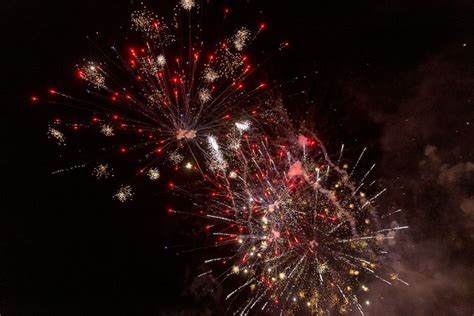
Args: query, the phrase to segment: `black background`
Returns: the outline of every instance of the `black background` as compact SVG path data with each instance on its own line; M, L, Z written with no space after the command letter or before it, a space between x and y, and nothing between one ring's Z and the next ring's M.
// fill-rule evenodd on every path
M411 286L371 290L373 305L367 312L372 315L469 315L473 313L472 251L473 223L472 179L473 103L472 89L474 85L473 60L474 7L470 1L255 1L230 3L235 19L244 23L268 22L267 49L279 41L289 39L291 48L266 67L266 72L280 82L301 74L314 73L285 92L294 93L304 89L306 94L286 99L291 112L300 115L312 106L313 126L334 152L344 142L353 160L363 147L369 147L370 158L377 163L377 174L391 189L386 200L405 209L403 220L412 228L397 246L400 259L397 268ZM0 312L4 315L75 315L106 314L143 315L221 313L223 296L201 298L191 285L205 253L176 256L176 251L164 250L165 245L183 243L193 246L195 223L165 214L169 201L163 184L144 189L134 202L124 206L110 199L112 187L103 187L89 174L80 171L54 176L50 172L77 162L59 158L60 151L46 136L47 125L56 114L46 103L29 103L30 95L44 95L49 87L67 87L75 84L73 65L93 51L84 37L97 31L119 43L123 32L113 35L122 26L127 26L129 14L138 5L125 1L17 1L1 4L2 28L1 108L2 118L2 180L0 226ZM148 4L166 18L171 15L172 2L157 1ZM206 10L223 10L223 1L206 6Z

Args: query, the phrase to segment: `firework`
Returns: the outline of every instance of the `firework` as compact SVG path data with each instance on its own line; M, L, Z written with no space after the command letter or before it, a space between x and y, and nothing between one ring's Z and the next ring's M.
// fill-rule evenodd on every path
M95 112L92 121L74 124L63 122L57 124L76 129L91 128L112 139L122 153L133 151L142 156L138 160L145 165L138 168L142 172L155 167L165 156L175 166L187 156L191 156L199 171L202 161L199 157L206 156L208 135L221 135L227 131L231 118L250 117L269 103L264 83L258 81L255 69L246 53L250 45L263 28L242 27L229 32L227 37L212 39L202 38L203 31L200 8L193 0L179 0L172 24L145 8L135 11L131 15L131 28L142 36L141 44L128 48L126 55L113 46L110 53L104 52L95 61L87 60L77 66L78 77L87 84L87 98L81 99L53 89L49 90L56 103L62 103ZM64 144L64 135L51 128L48 134L60 143ZM119 145L125 134L133 135L132 143L126 146Z
M128 201L132 199L134 194L131 186L127 185L122 185L114 195L114 198L123 203Z
M201 7L193 0L180 0L171 24L147 9L135 11L131 16L131 28L144 36L141 44L129 48L125 54L114 48L96 61L85 61L77 66L78 77L86 83L87 96L85 100L51 89L50 93L56 103L64 103L94 112L92 119L81 123L63 123L58 119L55 126L48 129L48 136L61 145L65 145L65 136L56 127L92 128L122 153L136 152L141 165L138 172L154 182L162 177L157 161L165 161L175 169L200 170L207 185L197 190L211 191L202 202L216 241L215 246L223 246L220 256L204 261L211 266L223 262L228 268L221 276L221 281L232 279L240 285L227 293L226 300L235 313L246 314L279 310L281 314L304 311L316 314L363 312L369 277L373 277L385 283L404 282L384 267L384 256L398 231L407 228L394 223L384 227L376 209L376 200L386 189L372 193L375 185L367 180L373 167L356 180L356 169L363 156L364 150L352 168L340 164L342 152L336 164L331 160L320 140L312 133L296 133L280 102L271 98L264 82L260 82L246 52L259 33L266 27L261 23L256 31L249 27L241 27L229 32L228 36L214 41L202 38L203 30L199 21ZM122 185L112 196L120 202L128 202L135 196L131 185ZM98 180L113 176L110 164L102 163L94 168L92 173ZM289 42L284 42L279 49L287 47ZM120 144L126 138L128 146ZM168 187L176 189L171 181Z
M93 171L93 175L98 179L106 179L113 176L113 171L111 167L107 164L99 164L99 165L95 167Z
M366 181L373 167L358 180L353 179L362 154L350 171L346 163L341 167L331 161L324 146L316 136L293 135L289 134L288 138L269 143L267 137L253 137L252 141L244 139L234 153L223 155L215 139L208 140L214 151L215 160L225 164L226 168L216 168L210 179L216 189L210 192L211 202L206 204L207 218L212 221L213 233L219 245L229 249L229 256L206 260L208 264L223 262L230 268L222 276L223 280L232 279L241 280L242 284L228 294L226 298L230 306L236 303L235 313L244 314L259 311L279 310L284 313L304 311L314 314L339 313L344 314L357 309L363 315L364 305L370 304L368 299L363 299L369 290L367 283L372 277L388 284L398 281L407 284L394 274L388 272L384 265L389 241L393 240L397 231L407 228L396 223L383 227L376 210L376 200L386 189L371 194ZM248 130L250 126L239 123L240 129Z
M160 173L158 169L159 168L153 167L155 168L150 168L147 173L148 176L150 180L155 181L159 179L160 177Z
M49 138L54 139L58 145L65 145L66 143L66 139L64 134L60 131L50 126L47 133Z
M103 124L105 125L102 125L101 130L100 130L103 135L107 136L111 137L109 136L114 136L114 132L113 127L107 124Z

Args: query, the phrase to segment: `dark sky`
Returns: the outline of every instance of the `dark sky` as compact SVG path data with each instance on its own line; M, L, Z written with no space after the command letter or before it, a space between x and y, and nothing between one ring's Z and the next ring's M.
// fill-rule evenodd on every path
M355 156L364 146L369 147L370 157L377 165L376 174L391 190L384 198L386 205L395 204L404 209L404 220L411 228L398 242L395 268L410 283L410 287L379 288L374 282L371 293L384 299L374 299L369 315L472 315L474 311L473 243L474 231L474 159L473 154L474 126L474 4L469 0L393 1L288 1L252 0L231 2L236 15L243 14L243 24L260 20L243 12L254 12L269 24L267 43L289 38L292 47L273 61L265 71L279 81L318 70L317 74L284 92L307 89L307 95L285 100L291 112L298 116L311 106L314 113L311 124L334 151L344 142ZM59 157L59 150L46 137L47 126L55 114L45 103L30 104L29 95L43 93L52 85L73 86L74 64L93 51L84 36L99 31L107 38L120 42L123 32L115 32L122 25L127 25L129 14L135 6L129 1L38 1L15 0L0 5L3 59L1 92L2 96L2 184L0 222L0 314L5 315L186 315L211 313L222 308L222 296L201 298L193 282L203 254L176 256L175 251L164 251L165 244L197 243L195 222L165 215L168 199L162 186L143 189L149 196L138 196L133 203L123 206L110 199L110 187L102 187L88 174L79 171L52 177L52 171L74 163ZM164 16L170 16L171 2L157 1L148 5ZM207 8L221 11L222 3Z

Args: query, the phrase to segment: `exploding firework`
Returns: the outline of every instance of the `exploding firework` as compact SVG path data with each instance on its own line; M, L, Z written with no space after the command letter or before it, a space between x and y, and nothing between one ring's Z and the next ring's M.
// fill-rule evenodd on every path
M235 313L267 312L276 310L287 313L304 311L316 314L336 313L345 314L357 309L363 314L363 305L369 305L363 294L369 291L368 280L373 277L388 284L396 281L404 283L397 275L388 273L384 264L389 245L398 231L407 228L394 223L384 227L376 210L377 199L386 189L370 194L372 183L367 181L373 167L356 180L357 170L362 154L351 169L340 163L342 152L336 164L331 160L320 140L315 135L294 133L288 118L281 114L279 107L269 96L265 83L259 82L246 51L266 25L262 24L256 29L244 27L235 29L226 37L213 42L202 38L203 31L198 19L200 7L192 0L180 0L171 24L146 9L135 11L131 17L132 28L143 36L142 44L129 48L127 54L122 54L115 47L99 61L84 61L77 69L78 75L87 85L87 99L83 100L53 89L49 91L56 103L64 103L94 112L91 121L86 123L64 123L58 119L47 135L61 145L65 145L65 137L58 127L93 128L124 154L133 151L140 154L138 171L154 182L162 177L156 162L165 160L176 169L181 165L188 170L200 169L207 185L199 190L211 190L203 203L206 219L213 223L208 226L216 240L216 246L225 247L220 256L206 261L210 265L223 262L228 268L220 277L221 281L228 280L239 285L228 293L226 300ZM135 196L131 185L121 185L112 197L121 202L129 201ZM92 172L97 179L104 179L113 176L109 164L101 163ZM134 136L129 146L121 145L125 134ZM280 129L276 134L267 132L271 127ZM284 42L279 49L287 47L288 43Z
M265 83L258 80L257 67L253 66L246 51L264 27L260 25L255 28L243 27L230 31L227 36L214 40L203 37L204 32L200 6L191 0L181 0L175 9L172 24L145 8L133 12L131 16L131 29L141 35L141 44L129 48L125 55L113 46L110 53L105 52L95 61L85 61L77 67L78 77L87 84L87 98L78 98L53 89L49 90L54 103L62 103L94 112L91 121L75 124L59 121L58 126L71 127L75 130L91 128L112 139L108 144L118 148L120 153L129 153L133 150L138 156L140 174L156 167L157 163L169 161L174 166L181 164L188 155L201 172L200 162L208 149L207 142L209 135L222 135L228 128L231 119L242 117L251 117L270 103ZM55 129L50 129L48 134L64 145L64 135Z
M398 231L407 228L394 222L383 227L376 209L376 200L386 189L370 194L372 181L368 181L373 166L356 181L356 168L362 158L363 153L353 167L331 161L324 146L316 136L290 135L285 139L272 138L272 143L265 137L244 138L233 154L224 155L215 141L209 141L215 152L214 157L226 168L218 168L208 177L216 189L209 192L211 202L206 204L206 216L211 222L212 232L217 244L229 250L228 255L206 260L208 264L226 263L228 270L221 275L222 281L230 279L241 284L227 294L229 306L236 304L235 312L239 314L276 310L286 313L302 311L313 314L349 313L354 310L362 311L371 302L366 298L371 277L390 285L396 281L406 284L397 275L389 272L386 266L388 249ZM245 131L251 127L244 125Z

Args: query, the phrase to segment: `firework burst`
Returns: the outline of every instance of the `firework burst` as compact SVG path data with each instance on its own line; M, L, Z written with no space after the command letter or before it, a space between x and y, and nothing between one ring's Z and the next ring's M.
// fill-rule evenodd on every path
M344 314L357 309L362 315L365 306L370 304L366 294L371 277L390 285L396 281L407 284L394 274L387 271L385 266L388 247L398 231L407 228L394 223L384 227L376 211L376 200L386 189L371 194L368 181L373 166L355 181L356 168L362 158L362 154L351 170L345 163L341 166L331 161L324 146L316 136L290 135L285 140L268 142L268 138L254 135L252 140L244 135L240 145L233 154L223 156L217 144L213 144L216 160L225 162L226 168L216 168L209 178L215 188L209 193L211 202L206 204L206 216L212 223L212 234L216 239L217 244L230 250L227 256L206 260L208 264L226 263L228 270L221 275L222 281L230 279L242 283L225 297L230 306L235 303L236 314L247 314L258 311L279 310L284 313L303 311L315 314L337 313ZM245 124L245 130L251 128Z
M195 162L196 169L202 171L199 156L206 156L208 135L222 135L227 129L231 118L250 117L269 103L265 84L257 80L256 70L246 52L261 30L244 27L229 32L228 36L214 41L202 37L203 29L199 21L201 8L192 0L182 0L176 7L172 24L145 8L133 12L131 16L131 28L141 35L141 44L129 48L125 55L113 46L110 54L106 52L96 61L85 61L77 67L77 74L87 85L87 99L80 99L54 89L50 90L54 103L61 103L95 112L91 121L80 123L60 122L57 126L80 128L91 128L110 138L116 138L113 142L121 153L136 152L141 158L140 174L153 167L160 161L178 165L188 156ZM56 129L48 132L59 143L64 145L64 137ZM134 140L120 146L125 134L132 135Z
M255 69L246 51L266 25L262 23L255 31L250 27L240 27L214 42L203 39L201 23L197 23L201 8L194 0L181 0L175 10L174 18L171 24L145 8L131 14L131 28L142 35L141 44L129 48L125 55L113 46L111 55L106 53L100 61L85 61L77 67L78 77L86 83L88 99L84 100L51 88L52 101L85 109L94 113L90 121L81 123L64 123L59 119L48 130L48 136L61 145L65 145L65 136L58 128L91 128L106 138L119 153L137 152L138 172L153 182L163 178L157 161L163 161L177 169L198 170L202 173L205 185L192 197L198 200L202 190L207 192L202 205L217 247L226 247L218 257L205 260L210 265L225 263L227 269L220 275L219 280L239 284L225 296L230 309L242 315L260 311L287 313L305 311L315 314L346 313L357 310L363 313L363 304L370 304L364 295L369 291L368 280L372 277L386 283L405 282L387 271L384 265L389 243L398 231L408 227L396 224L384 225L376 210L377 199L386 189L373 192L373 183L367 180L373 167L356 179L358 166L365 149L352 168L340 163L343 149L336 164L331 160L322 142L312 133L295 133L280 103L271 98L265 83L258 80ZM121 202L128 202L135 196L131 185L121 185L112 197ZM108 163L100 163L91 172L98 179L106 179L115 175ZM131 140L127 145L120 144L122 139ZM286 48L289 42L284 42L278 49ZM179 189L170 181L169 189Z

